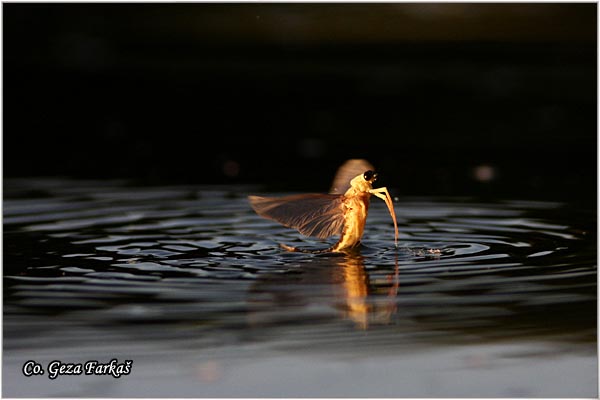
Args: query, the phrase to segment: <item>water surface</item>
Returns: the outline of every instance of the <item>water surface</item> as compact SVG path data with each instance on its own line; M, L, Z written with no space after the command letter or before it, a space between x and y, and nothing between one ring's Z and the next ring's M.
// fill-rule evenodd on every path
M595 397L597 393L596 297L596 210L561 202L508 200L482 201L470 198L400 197L395 200L400 230L399 249L393 246L393 226L384 203L373 198L361 251L354 255L287 253L278 248L279 242L318 250L332 243L311 239L254 214L245 197L249 194L261 194L261 187L181 186L134 186L124 181L77 181L61 179L4 180L4 307L3 396L154 397ZM52 359L81 364L89 360L109 361L133 360L132 374L117 379L107 376L23 377L21 367L29 359L46 366Z

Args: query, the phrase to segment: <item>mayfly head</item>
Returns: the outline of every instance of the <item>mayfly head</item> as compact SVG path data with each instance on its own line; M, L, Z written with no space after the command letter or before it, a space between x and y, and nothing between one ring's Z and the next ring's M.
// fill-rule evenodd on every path
M363 192L369 192L372 188L372 184L376 181L377 177L377 173L371 170L367 170L362 174L358 175L352 179L350 183L351 187L354 191Z
M375 172L371 170L367 170L363 175L364 180L371 183L375 182L378 176L379 175Z

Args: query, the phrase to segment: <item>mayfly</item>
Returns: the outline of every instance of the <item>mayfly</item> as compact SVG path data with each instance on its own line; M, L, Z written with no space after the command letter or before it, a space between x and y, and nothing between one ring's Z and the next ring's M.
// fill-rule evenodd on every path
M276 198L270 197L248 196L249 200L256 213L263 217L277 221L287 227L296 229L304 235L323 239L336 235L340 235L338 242L329 248L314 253L333 252L346 252L358 246L362 237L368 212L369 202L371 194L385 201L394 223L396 248L398 239L398 228L392 200L386 187L376 188L371 187L377 178L373 167L366 160L358 159L352 159L343 164L338 170L329 194L300 194ZM282 244L283 248L289 251L306 251Z

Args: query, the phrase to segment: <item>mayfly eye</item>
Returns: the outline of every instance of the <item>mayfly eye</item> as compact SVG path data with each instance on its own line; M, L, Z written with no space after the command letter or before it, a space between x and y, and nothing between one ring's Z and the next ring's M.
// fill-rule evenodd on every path
M370 170L369 170L365 172L363 176L366 181L370 181L373 177L374 176L374 172Z

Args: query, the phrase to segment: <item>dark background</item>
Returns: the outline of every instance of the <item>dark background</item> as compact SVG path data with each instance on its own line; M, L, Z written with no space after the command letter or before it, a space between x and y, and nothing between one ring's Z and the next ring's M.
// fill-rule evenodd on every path
M596 4L485 4L356 4L208 4L43 4L3 3L3 123L4 177L59 176L82 178L131 178L140 183L158 184L217 183L263 183L273 189L326 191L337 166L347 158L366 157L380 170L381 184L393 188L396 195L465 195L541 199L596 200L597 162L597 59Z

